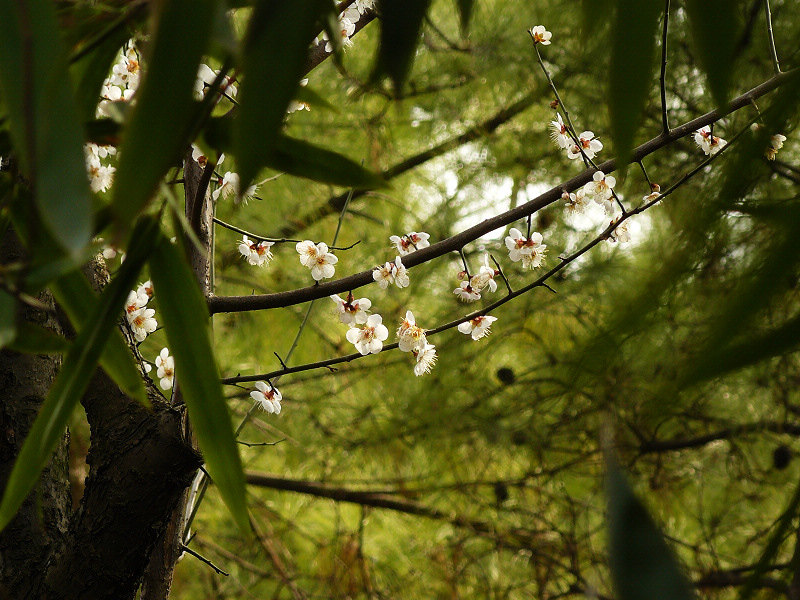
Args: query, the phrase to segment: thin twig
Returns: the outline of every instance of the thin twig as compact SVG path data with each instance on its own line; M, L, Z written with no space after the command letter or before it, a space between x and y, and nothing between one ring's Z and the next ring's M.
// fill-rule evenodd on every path
M775 74L780 74L781 72L780 66L775 44L772 22L772 18L769 0L764 0L765 17L772 61Z
M666 95L666 77L667 55L667 42L669 19L670 0L666 0L665 5L663 26L662 35L662 56L661 61L660 84L662 123L662 135L669 135L669 128Z
M286 238L275 238L266 236L262 236L248 231L228 223L214 216L213 222L227 229L247 236L256 241L267 241L274 244L287 243L298 243L305 240ZM329 250L344 251L351 249L360 243L360 239L354 243L346 247L328 246Z
M181 544L181 550L193 556L209 566L213 569L219 574L226 576L230 575L215 565L208 559L204 557L184 544Z

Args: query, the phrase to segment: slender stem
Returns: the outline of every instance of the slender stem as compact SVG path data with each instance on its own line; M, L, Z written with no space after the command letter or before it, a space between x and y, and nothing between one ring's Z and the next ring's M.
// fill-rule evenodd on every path
M666 96L666 77L667 55L667 42L669 19L670 0L666 0L665 5L663 26L662 35L662 53L660 79L661 109L662 115L662 131L663 135L668 135L670 130L669 127Z
M780 66L775 44L772 22L772 18L769 0L764 0L765 17L772 61L775 74L780 74L781 72Z
M489 254L491 259L495 265L505 284L507 288L509 294L513 293L510 283L507 278L500 265L493 255Z
M467 280L468 282L471 278L471 277L466 258L463 249L459 249L459 253L462 260L462 263L464 268L464 272L466 273Z
M600 234L570 255L561 259L560 263L546 272L533 282L513 292L485 307L425 332L428 337L456 327L462 323L487 314L514 299L541 286L555 293L554 289L547 283L549 279L609 237L619 225L628 219L658 204L724 154L749 128L756 118L753 118L733 137L725 147L715 154L711 155L684 175L657 198L624 214L617 220L608 225ZM301 365L263 374L222 378L222 384L234 385L240 382L256 381L321 368L328 368L333 365L345 363L364 358L359 352L347 355ZM381 353L398 348L397 342L383 346Z
M214 223L232 231L245 235L257 241L267 241L275 244L284 243L298 243L304 240L287 238L275 238L262 236L248 231L228 223L214 216ZM329 246L329 250L344 251L351 249L360 243L360 240L352 244L345 247ZM335 245L336 236L333 241Z
M637 163L640 167L649 187L650 187L652 191L652 182L650 179L645 167L644 166L642 161L637 161Z
M193 556L209 566L215 571L219 574L226 576L230 575L215 565L208 559L204 557L184 544L181 544L181 550Z

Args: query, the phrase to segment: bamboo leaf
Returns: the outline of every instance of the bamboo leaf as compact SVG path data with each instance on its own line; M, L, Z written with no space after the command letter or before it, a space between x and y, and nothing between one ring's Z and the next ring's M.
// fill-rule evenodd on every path
M642 2L638 0L618 0L616 4L615 21L611 31L612 39L610 76L609 81L609 106L615 151L621 163L625 164L629 158L634 142L635 135L644 118L644 109L648 94L652 86L655 69L654 53L659 14L663 11L659 3L652 1Z
M241 180L241 190L247 189L264 163L265 157L271 154L284 120L289 103L294 98L306 64L308 47L318 31L318 22L330 5L327 0L295 0L288 2L281 0L262 0L256 6L248 27L243 54L243 66L244 80L240 87L238 112L234 128L234 147Z
M706 75L714 102L720 107L726 105L732 76L736 45L739 35L736 14L738 2L727 0L686 0L686 8L689 18L693 43L701 66Z
M378 56L373 78L378 78L384 75L388 75L393 83L396 95L401 95L403 85L409 75L420 36L422 23L430 4L430 0L384 0L378 4L381 16L381 26Z
M114 189L113 204L118 229L127 227L145 207L169 168L179 162L183 151L188 144L196 112L192 110L193 104L193 90L201 58L209 43L215 11L215 0L165 0L156 4L159 9L154 21L157 25L151 43L152 50L148 61L148 70L137 93L137 101L124 131Z
M62 354L67 352L71 347L71 343L63 337L35 324L24 321L18 324L16 338L8 346L9 349L19 353L34 354Z
M100 365L126 395L146 405L149 403L139 371L135 365L132 355L120 331L113 330L100 360ZM89 283L81 273L73 272L53 282L51 288L56 299L67 315L75 330L81 330L90 315L97 300Z
M469 27L474 7L474 0L457 0L456 4L459 14L459 20L462 33L464 36L469 31Z
M91 314L65 358L61 369L53 383L47 397L24 442L7 482L0 505L0 530L6 526L16 513L24 499L35 485L40 473L47 463L74 409L87 387L108 339L115 327L129 290L134 283L156 239L158 224L155 219L148 219L139 224L133 232L133 240L129 247L127 257L118 274L105 288Z
M189 413L190 422L196 435L210 474L221 495L242 531L249 531L249 522L247 513L244 475L229 412L223 396L219 375L211 344L208 309L191 271L177 248L162 236L154 251L149 265L170 348L175 358L175 373Z
M85 169L82 133L69 76L66 57L61 42L53 3L0 0L0 91L9 119L9 131L23 169L33 183L34 197L44 222L61 246L76 255L88 243L91 233L90 194Z
M607 486L609 521L609 553L611 572L618 599L623 600L691 600L694 596L691 585L682 572L673 553L650 515L631 490L623 474L614 460L610 457L607 461Z

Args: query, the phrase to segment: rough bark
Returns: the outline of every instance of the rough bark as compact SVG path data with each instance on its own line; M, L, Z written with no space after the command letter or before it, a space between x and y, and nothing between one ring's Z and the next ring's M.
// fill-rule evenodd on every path
M0 598L13 599L35 597L38 580L31 574L41 572L52 548L59 543L66 530L71 502L68 481L68 436L64 435L57 448L52 459L41 475L39 484L24 502L17 515L0 534ZM4 488L16 458L61 363L61 356L24 355L4 350L0 354L0 485ZM61 332L54 313L25 308L21 317L56 332ZM14 236L6 234L0 242L0 260L4 263L19 260L22 256L22 249ZM44 293L38 297L52 309L54 305L50 294Z

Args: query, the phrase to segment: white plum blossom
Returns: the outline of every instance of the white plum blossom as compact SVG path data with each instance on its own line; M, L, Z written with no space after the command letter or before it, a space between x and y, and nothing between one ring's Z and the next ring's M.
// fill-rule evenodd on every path
M148 300L152 298L154 294L154 289L152 281L148 280L140 284L137 288L136 293L141 296L145 296Z
M770 144L766 150L765 155L768 160L775 160L778 151L782 148L784 143L787 138L782 134L776 134L771 136L770 140Z
M141 309L145 307L149 300L149 298L144 291L132 290L127 297L125 304L125 311L127 320L130 322L134 314Z
M371 308L371 301L365 298L354 300L351 292L346 300L337 295L331 295L330 299L336 303L340 321L347 325L362 324L366 322L368 317L367 311Z
M416 359L416 363L414 367L414 372L416 376L421 376L430 372L437 359L435 347L433 344L426 343L422 346L412 350L412 354Z
M534 43L539 43L543 45L550 45L551 41L552 33L546 29L543 25L538 25L530 28L530 35L532 36Z
M416 324L413 312L408 310L397 331L398 341L398 349L404 352L411 352L425 345L427 341L424 330Z
M239 253L245 258L249 264L256 266L263 266L268 265L273 256L270 249L274 242L265 241L257 242L250 240L247 235L243 235L242 241L238 244Z
M610 234L608 239L612 242L618 242L621 244L627 243L631 241L631 235L629 229L629 221L627 220L619 224ZM612 221L611 224L612 225L616 222Z
M311 109L310 105L306 102L293 99L287 108L287 114L293 113L299 110L306 110L310 111ZM304 78L299 82L299 86L303 87L307 86L308 82L308 78Z
M376 354L380 352L382 348L382 344L388 337L388 329L382 323L382 317L377 314L373 314L368 317L364 326L360 328L356 327L349 329L346 335L346 339L354 345L361 355Z
M93 144L88 144L85 149L86 153L86 167L91 189L95 193L107 191L111 187L116 169L111 165L103 164L101 160L101 148L104 157L114 153L109 151L106 147L99 147Z
M237 173L228 171L222 177L217 179L218 187L212 193L212 197L215 201L221 196L225 199L234 196L239 203L240 199L238 198L240 191L240 179ZM255 196L257 189L257 184L252 184L241 195L241 200L246 201Z
M300 256L300 263L304 266L311 268L316 260L318 253L317 245L312 240L304 240L296 244L296 250Z
M355 23L347 16L344 15L339 18L339 33L341 37L343 47L346 48L352 46L353 42L349 38L355 33ZM325 51L329 53L333 52L333 46L328 38L327 33L323 33L321 37L325 42ZM348 13L351 17L356 15Z
M384 265L376 267L373 271L373 278L382 289L386 289L391 283L395 283L398 287L403 288L409 286L409 278L405 267L402 263L401 257L397 256L394 262L386 262Z
M263 381L257 381L255 384L256 390L250 392L250 395L263 410L269 414L279 414L281 411L281 406L282 394L273 386Z
M567 211L573 214L582 213L586 210L589 205L589 198L586 194L584 188L579 188L576 192L572 193L563 192L562 199L565 200Z
M467 303L476 301L480 299L481 295L480 291L472 287L470 281L462 281L459 286L452 291L458 298L460 300Z
M653 183L651 186L651 193L643 197L643 202L648 203L652 202L661 197L661 189L660 185Z
M157 368L157 376L159 379L159 384L162 390L172 389L174 382L174 358L170 356L168 348L164 347L154 361Z
M147 308L141 308L128 315L128 320L135 338L137 342L143 342L146 338L148 334L153 332L157 329L158 324L154 317L155 310Z
M125 89L135 90L138 88L141 71L138 53L134 46L130 46L126 51L121 53L120 59L112 66L112 74L109 80L112 85Z
M312 259L309 254L305 255L307 263L306 265L311 271L312 278L316 281L326 278L332 278L335 273L335 269L334 265L338 263L338 257L328 251L328 246L324 243L320 243L315 245L315 252ZM304 256L301 252L301 264L303 261ZM298 246L305 242L300 242Z
M490 334L490 328L493 322L497 320L497 318L492 316L485 315L483 316L479 316L459 324L457 328L459 332L471 336L473 340L478 340Z
M567 157L570 159L576 159L584 155L590 160L603 149L603 145L599 140L595 138L594 133L590 131L584 131L578 136L579 144L572 143L567 149Z
M414 251L430 246L429 238L429 234L424 232L411 232L402 236L398 236L394 235L390 236L390 240L401 256L404 256Z
M710 126L705 126L695 132L693 137L695 142L703 151L705 155L713 155L720 151L727 143L725 140L712 134Z
M483 259L483 263L478 273L470 278L469 285L472 289L479 293L488 287L491 292L495 292L497 288L497 283L494 278L501 273L488 263L490 258L488 253L485 253Z
M364 14L366 12L375 9L375 0L355 0L355 1L353 6L358 10L360 14Z
M201 168L205 168L208 163L208 158L198 146L192 144L192 158ZM224 162L225 156L223 152L219 157L216 163L218 165Z
M593 180L584 186L584 191L585 195L591 197L597 203L603 206L605 210L608 214L613 214L613 189L616 183L616 179L611 175L606 175L601 171L596 171L593 175Z
M205 92L205 88L212 85L220 71L212 70L207 64L200 64L198 70L197 77L194 86L194 95L196 100L202 100ZM220 86L220 94L224 94L230 97L235 97L237 93L237 89L233 83L231 77L224 77Z
M567 128L562 119L560 113L556 113L556 120L550 122L550 127L551 131L550 136L554 143L560 148L565 150L575 143L574 142L569 135Z
M515 228L511 228L505 239L505 244L509 252L509 258L514 262L522 261L523 268L536 268L541 266L547 246L542 243L543 239L542 235L538 232L534 232L529 239L523 236L521 232Z

